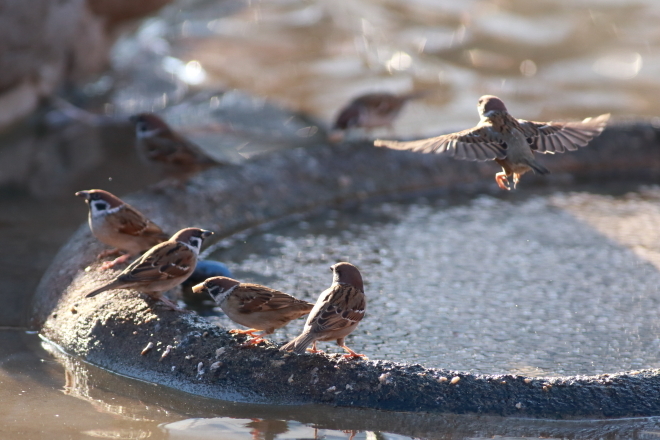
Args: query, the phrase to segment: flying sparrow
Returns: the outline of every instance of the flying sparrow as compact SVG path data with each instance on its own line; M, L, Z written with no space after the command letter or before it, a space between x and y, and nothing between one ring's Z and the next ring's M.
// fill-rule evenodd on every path
M103 270L114 267L166 240L168 236L159 227L133 207L107 191L96 189L91 190L75 192L76 196L84 198L89 207L88 222L93 235L101 242L115 248L101 253L98 257L103 258L110 255L125 252L125 254L110 262L104 262L101 268Z
M179 231L168 240L153 247L116 276L112 281L86 294L87 298L95 296L108 290L133 288L146 294L152 298L161 301L174 310L180 310L176 305L162 296L162 292L172 289L187 279L195 269L200 248L205 238L213 234L212 232L196 228L187 228Z
M166 122L158 116L152 113L142 113L133 116L129 119L136 125L136 145L139 156L146 165L154 166L164 175L181 179L208 168L222 164L209 156L198 146L170 128Z
M397 117L407 101L425 96L428 92L415 92L404 95L397 95L386 93L377 93L367 94L357 97L341 110L334 123L333 130L347 130L353 128L360 128L371 129L384 126L392 130L392 124Z
M331 267L333 274L333 284L320 295L306 322L302 334L285 345L281 349L295 352L299 354L303 353L309 344L313 344L311 352L316 352L316 342L336 340L338 345L349 353L344 357L355 357L364 356L353 351L344 344L345 338L354 330L365 315L366 301L361 274L357 268L348 262L340 262Z
M407 142L376 140L375 146L426 153L443 153L462 160L480 161L495 160L504 170L496 174L495 179L500 188L510 190L508 177L512 175L515 189L521 175L531 170L539 174L548 174L549 170L535 160L534 152L552 154L575 150L586 145L603 131L609 119L610 114L604 114L594 118L588 118L580 122L536 122L513 118L508 112L503 102L495 96L486 95L479 98L478 109L481 119L476 127L459 132L422 140Z
M300 300L288 294L257 284L243 283L227 277L218 276L210 278L192 288L194 293L207 292L223 310L230 319L239 324L251 328L247 330L231 330L230 333L247 334L253 337L247 344L255 344L261 341L265 336L286 325L291 321L309 313L313 309L314 304ZM258 336L254 334L258 330L263 330Z

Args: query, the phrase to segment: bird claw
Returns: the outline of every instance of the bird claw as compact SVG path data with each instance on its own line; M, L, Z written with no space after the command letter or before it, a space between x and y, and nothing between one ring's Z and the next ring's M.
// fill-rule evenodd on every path
M256 329L252 329L244 330L237 329L233 329L228 332L232 334L244 335L248 335L252 337L258 337L254 333L260 330Z
M101 270L106 270L112 268L117 265L120 264L125 263L128 259L132 258L130 254L125 254L121 256L112 261L108 261L104 262L101 266ZM106 254L106 256L108 255L110 254Z
M253 346L258 344L263 341L264 341L264 338L259 336L249 340L244 343L239 345L240 347L244 348Z
M509 183L508 178L504 172L500 172L495 175L495 180L499 188L506 190L511 190Z

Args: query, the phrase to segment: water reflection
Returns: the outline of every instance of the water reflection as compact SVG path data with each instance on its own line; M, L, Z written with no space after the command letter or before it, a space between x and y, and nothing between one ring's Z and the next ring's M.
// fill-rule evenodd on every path
M41 433L48 432L49 438L83 439L88 437L123 439L198 439L225 438L250 440L283 439L343 439L368 440L425 438L436 439L508 437L585 439L605 437L611 439L642 438L660 430L660 418L648 418L613 420L554 421L484 416L402 413L311 405L303 406L251 405L211 400L119 376L86 364L66 355L48 343L40 344L36 335L22 335L18 338L16 332L0 332L0 348L4 354L0 359L0 379L3 383L4 398L0 413L5 433L9 433L16 439L41 437ZM29 399L23 404L19 403L21 399Z

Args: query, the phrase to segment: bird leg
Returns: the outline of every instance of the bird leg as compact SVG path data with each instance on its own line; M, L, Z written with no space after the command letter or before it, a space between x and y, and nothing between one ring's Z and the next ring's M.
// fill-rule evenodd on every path
M516 189L517 184L519 181L521 174L515 173L513 173L513 180L514 184L513 188Z
M174 311L182 312L187 313L191 313L191 311L186 310L182 309L176 305L176 304L165 297L164 296L158 297L157 298L150 295L150 297L157 300L161 302L170 309Z
M348 352L349 353L342 356L345 358L365 357L366 357L366 355L357 353L355 352L345 345L343 345L343 344L339 346Z
M260 331L257 329L252 328L252 329L245 330L235 329L229 330L229 333L234 334L244 335L248 335L252 337L259 337L253 333Z
M117 248L113 249L106 250L100 253L97 257L97 258L101 259L109 256L121 254L121 250Z
M504 171L497 173L495 176L495 180L499 188L506 190L510 190L508 179L507 175L505 171Z
M315 354L318 353L323 353L323 351L317 349L317 341L314 341L311 348L307 348L307 352Z
M104 270L112 268L116 265L124 263L132 257L132 255L128 253L118 257L112 261L107 261L102 264L101 269L102 270Z

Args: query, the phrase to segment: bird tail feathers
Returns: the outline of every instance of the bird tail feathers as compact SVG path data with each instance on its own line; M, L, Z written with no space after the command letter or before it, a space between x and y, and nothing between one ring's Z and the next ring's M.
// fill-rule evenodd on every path
M550 173L550 171L542 165L535 161L530 161L528 165L529 165L536 174L545 175Z
M305 353L306 348L315 340L313 335L310 333L304 333L299 336L288 343L281 347L282 350L289 351L293 351L294 353L301 354Z
M112 282L110 283L102 286L86 294L85 297L88 298L93 297L108 290L110 290L114 288L116 283Z

